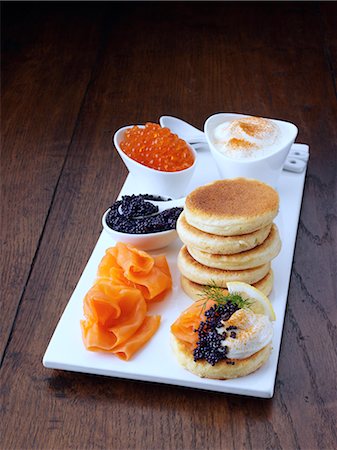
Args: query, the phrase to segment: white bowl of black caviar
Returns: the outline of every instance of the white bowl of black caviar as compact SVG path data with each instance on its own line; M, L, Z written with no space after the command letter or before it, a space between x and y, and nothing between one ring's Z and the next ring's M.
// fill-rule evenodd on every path
M183 209L182 207L169 207L170 203L169 199L160 196L156 196L148 194L140 194L138 195L125 195L114 203L104 214L102 218L103 230L117 242L118 241L130 244L141 250L153 250L165 247L172 243L177 238L176 223L178 218Z

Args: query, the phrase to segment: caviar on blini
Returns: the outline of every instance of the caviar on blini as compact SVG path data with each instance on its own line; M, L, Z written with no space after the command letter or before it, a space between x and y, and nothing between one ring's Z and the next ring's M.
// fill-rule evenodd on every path
M221 345L221 342L225 340L227 336L226 332L219 334L217 330L223 326L222 321L226 321L240 308L235 304L230 301L223 304L216 304L204 312L205 320L200 322L199 326L195 331L198 335L198 340L195 348L193 352L194 361L205 360L213 366L219 361L224 360L229 364L234 364L233 361L228 360L227 355L228 350L226 346ZM234 338L232 327L228 327L227 331L231 331L231 337Z
M184 140L180 139L177 135L172 133L168 128L163 128L159 125L154 123L146 123L144 129L138 126L134 126L126 130L124 139L120 143L120 147L126 155L143 165L160 171L171 172L181 171L188 168L194 164L194 155Z

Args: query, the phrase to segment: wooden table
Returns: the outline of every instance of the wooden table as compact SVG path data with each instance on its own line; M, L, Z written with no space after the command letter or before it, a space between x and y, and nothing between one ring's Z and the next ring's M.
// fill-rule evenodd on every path
M227 3L223 2L117 3L13 3L2 3L3 36L1 195L2 214L1 357L2 449L301 449L336 449L336 164L337 120L336 89L337 53L337 3ZM298 142L310 143L311 158L309 163L295 253L274 399L266 400L220 394L177 387L44 369L41 361L50 338L99 236L101 214L117 195L128 173L111 145L112 132L124 124L155 122L164 114L179 116L201 128L205 119L216 111L234 111L289 120L299 126Z

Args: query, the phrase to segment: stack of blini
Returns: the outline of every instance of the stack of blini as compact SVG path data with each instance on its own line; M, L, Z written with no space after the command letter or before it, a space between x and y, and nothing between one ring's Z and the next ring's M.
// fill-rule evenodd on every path
M281 248L281 243L277 227L273 222L278 212L279 204L279 198L277 193L272 187L259 181L245 178L234 178L236 179L219 180L196 189L187 196L184 211L180 216L177 223L177 231L184 244L179 253L178 260L178 266L181 273L181 282L183 290L194 300L199 300L206 285L215 285L225 288L228 281L241 281L252 285L269 296L273 286L273 274L271 268L271 260L277 256Z

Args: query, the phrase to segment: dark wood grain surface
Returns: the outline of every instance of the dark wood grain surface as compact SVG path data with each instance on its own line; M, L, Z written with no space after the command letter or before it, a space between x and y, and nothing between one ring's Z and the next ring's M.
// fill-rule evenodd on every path
M337 3L280 3L172 2L34 3L2 2L2 45L1 260L1 449L332 449L337 447L336 418L337 403L336 388L337 355L336 306L336 197L337 113L336 90L337 56ZM161 385L49 370L42 367L42 358L50 338L99 236L101 214L119 193L127 172L111 145L113 131L126 124L156 121L164 114L179 116L201 128L205 119L217 111L234 111L289 120L299 126L298 141L310 144L310 156L294 259L274 398L270 400L241 397Z

